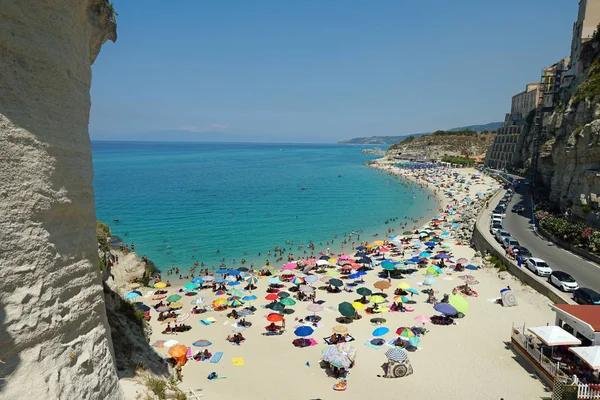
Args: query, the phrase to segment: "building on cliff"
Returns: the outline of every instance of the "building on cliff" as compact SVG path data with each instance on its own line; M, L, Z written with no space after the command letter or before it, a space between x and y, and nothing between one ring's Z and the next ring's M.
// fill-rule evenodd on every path
M591 40L597 27L600 23L600 0L580 0L577 19L573 25L573 32L571 48L571 59L569 75L572 79L576 79L583 71L583 67L579 64L579 59L583 45L587 42Z

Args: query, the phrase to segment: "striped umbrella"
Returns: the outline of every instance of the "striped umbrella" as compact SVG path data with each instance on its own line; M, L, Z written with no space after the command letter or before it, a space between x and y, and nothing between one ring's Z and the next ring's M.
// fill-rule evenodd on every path
M252 275L248 277L245 280L248 284L253 285L254 285L258 282L258 278L256 276Z
M292 279L291 283L295 285L300 285L304 283L304 279L301 278L297 276Z
M415 337L417 336L415 332L411 329L407 327L401 327L397 329L396 334L404 338L410 338Z
M401 349L395 347L388 350L387 350L385 354L388 359L389 360L393 361L400 362L404 361L408 359L408 357L405 351Z
M175 322L177 323L181 323L185 321L190 318L190 314L188 313L184 313L182 314L176 318Z

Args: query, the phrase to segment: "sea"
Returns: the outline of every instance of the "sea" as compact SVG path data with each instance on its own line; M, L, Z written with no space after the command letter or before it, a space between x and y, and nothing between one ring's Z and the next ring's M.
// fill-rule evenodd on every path
M309 243L314 243L316 252L341 248L344 239L354 231L353 240L358 247L357 234L361 235L361 241L376 238L384 239L389 229L405 222L410 229L414 224L411 219L435 213L435 200L429 191L411 182L363 165L367 161L381 156L361 153L363 147L343 145L315 144L142 142L107 141L93 141L94 183L97 219L108 224L113 234L129 245L141 256L146 255L161 271L177 265L184 274L197 261L204 264L204 268L217 269L223 264L229 267L240 266L243 258L247 266L262 267L268 259L271 265L284 265L268 254L277 246L288 249L297 257L310 255ZM344 246L344 251L351 252L350 240Z

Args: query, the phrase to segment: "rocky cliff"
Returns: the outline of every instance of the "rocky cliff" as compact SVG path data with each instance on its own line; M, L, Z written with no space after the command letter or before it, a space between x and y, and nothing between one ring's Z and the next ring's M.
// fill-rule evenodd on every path
M117 379L98 265L90 140L88 133L90 102L91 66L105 40L116 41L116 26L112 10L106 0L5 0L0 3L0 167L0 315L0 398L7 399L121 399L123 395Z
M537 183L541 186L542 192L561 212L571 211L574 216L583 220L591 226L600 227L600 82L600 43L591 40L584 48L580 61L585 67L585 78L560 92L561 102L567 106L559 105L553 113L547 114L544 120L545 129L540 141L540 154L537 173ZM520 140L523 145L518 158L523 161L522 166L527 167L531 164L531 156L533 152L533 133L528 129Z
M388 155L404 158L416 158L425 157L435 159L440 159L444 156L484 156L487 148L493 141L495 135L489 134L470 132L467 134L454 133L449 131L439 131L432 134L415 137L409 137L389 147L388 151Z

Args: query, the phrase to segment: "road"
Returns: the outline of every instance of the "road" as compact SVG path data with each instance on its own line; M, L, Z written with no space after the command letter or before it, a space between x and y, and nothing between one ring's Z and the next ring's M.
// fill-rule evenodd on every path
M508 231L519 241L521 245L527 248L533 255L546 261L553 270L558 270L566 272L573 276L578 283L580 287L588 287L600 293L600 267L593 263L563 249L559 247L533 231L531 223L531 201L527 191L527 187L521 185L508 206L504 223L504 229ZM517 204L521 204L525 207L525 211L520 215L512 212L512 207Z

